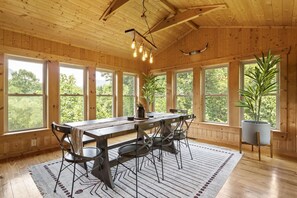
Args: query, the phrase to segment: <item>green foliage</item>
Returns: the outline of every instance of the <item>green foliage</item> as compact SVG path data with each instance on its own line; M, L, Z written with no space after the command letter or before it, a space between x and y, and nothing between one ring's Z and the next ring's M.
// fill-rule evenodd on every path
M264 112L269 113L269 106L271 106L266 104L271 101L268 99L265 100L265 97L269 96L276 93L278 89L276 78L276 75L278 72L277 64L280 62L280 58L273 56L269 50L267 57L265 57L263 52L261 58L255 56L256 60L257 60L257 64L254 68L249 70L245 75L249 80L249 84L245 85L245 89L240 89L240 93L243 98L244 99L240 100L237 106L245 108L246 112L251 115L252 119L256 121L260 121Z
M76 80L74 76L72 75L67 76L66 74L61 74L60 77L60 95L61 93L60 100L60 121L61 123L84 120L84 103L83 92L83 88L76 85Z
M135 113L135 76L129 75L124 75L123 78L123 115L126 116L133 116Z
M221 68L216 68L206 69L205 72L205 101L204 120L214 122L227 123L227 113L228 111L227 106L228 108L227 102L228 96L227 98L228 92L228 74L227 67L219 67Z
M28 71L23 69L18 70L20 71L12 72L11 77L8 81L8 94L36 94L36 96L24 96L18 95L12 96L8 96L8 131L14 131L28 129L38 128L43 127L43 101L42 90L42 85L36 77L34 73Z
M155 75L151 73L147 74L143 74L144 76L144 84L142 88L143 97L146 99L148 107L149 107L154 103L155 99L155 94L161 93L163 90L160 86L158 82L159 80L156 75Z
M193 72L186 71L188 72L183 72L177 73L176 79L177 81L176 87L177 93L176 100L177 104L176 105L177 109L180 109L187 110L189 114L193 112Z

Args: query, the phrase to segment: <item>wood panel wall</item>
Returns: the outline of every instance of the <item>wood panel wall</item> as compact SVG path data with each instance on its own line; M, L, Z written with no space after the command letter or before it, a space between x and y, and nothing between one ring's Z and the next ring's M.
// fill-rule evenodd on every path
M116 97L117 101L116 105L117 107L116 116L121 116L123 103L121 98L122 94L122 78L123 72L135 73L137 76L141 76L143 72L146 72L146 67L143 62L133 59L130 60L80 48L23 34L6 30L0 29L0 159L37 151L51 148L57 146L56 140L50 131L50 123L59 121L59 62L82 65L87 68L87 79L87 119L95 119L96 113L95 104L96 106L95 79L95 74L96 68L107 69L115 72L118 80L118 88ZM45 60L48 66L48 93L48 113L47 128L40 130L34 130L23 133L5 133L4 128L5 105L4 96L4 84L5 80L4 69L5 63L4 58L7 54ZM37 146L31 146L31 139L37 139Z
M192 32L186 36L158 54L155 58L155 64L149 66L150 71L155 72L166 72L170 77L175 71L187 69L193 70L193 91L194 98L193 105L193 111L197 117L191 129L190 136L195 138L224 143L232 145L238 145L239 141L240 119L240 110L234 105L239 99L239 77L240 61L245 60L252 59L254 54L258 55L271 49L274 54L280 55L282 59L280 71L280 130L274 132L274 151L286 155L297 156L296 116L297 112L296 100L297 92L296 86L297 82L297 30L286 28L215 28L205 29L202 28ZM201 88L201 70L206 67L218 64L229 64L229 80L228 84L229 88L229 109L228 124L225 125L205 123L202 118L203 108ZM189 56L183 55L179 50L190 51L200 49L204 47L207 42L210 47L204 52L200 54ZM175 79L167 78L167 100L173 100L171 89ZM173 101L169 101L167 108L174 108Z

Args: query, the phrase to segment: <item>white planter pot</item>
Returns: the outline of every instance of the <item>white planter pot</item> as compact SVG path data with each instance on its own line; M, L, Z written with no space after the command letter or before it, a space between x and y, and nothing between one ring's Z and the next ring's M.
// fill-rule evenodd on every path
M270 135L271 127L270 123L266 122L259 122L247 120L242 120L242 141L250 144L257 145L257 137L256 132L260 132L260 144L270 144Z

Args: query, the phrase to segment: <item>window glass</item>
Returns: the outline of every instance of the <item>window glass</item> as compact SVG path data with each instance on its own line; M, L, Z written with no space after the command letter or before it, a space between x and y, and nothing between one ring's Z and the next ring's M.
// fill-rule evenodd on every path
M81 68L73 67L65 65L60 66L60 122L63 123L67 122L80 121L84 120L84 70Z
M135 115L135 111L136 91L136 77L133 75L124 74L123 77L123 115L126 116L131 116Z
M96 71L96 119L113 117L113 72Z
M193 112L193 99L192 101L193 93L193 72L191 71L187 71L185 72L178 72L176 75L176 108L178 109L187 110L189 114Z
M162 90L161 93L157 93L155 96L154 111L159 112L166 112L166 76L165 74L163 75L159 75L156 77L158 85L160 86Z
M205 81L204 84L205 97L204 100L204 121L211 122L227 123L228 117L228 71L227 67L222 67L218 68L213 68L205 69L204 76Z
M46 126L45 117L45 94L44 85L45 81L44 76L44 62L35 60L10 57L7 60L8 81L7 84L7 112L8 132L32 129L41 128Z

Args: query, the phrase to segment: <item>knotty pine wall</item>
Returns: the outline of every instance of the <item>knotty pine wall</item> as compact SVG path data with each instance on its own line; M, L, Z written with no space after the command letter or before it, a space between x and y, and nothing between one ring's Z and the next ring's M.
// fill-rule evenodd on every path
M87 67L88 79L88 94L87 119L95 119L96 114L95 75L96 68L106 69L115 71L117 77L118 89L116 97L116 115L121 117L123 104L122 97L122 82L123 72L133 73L139 75L139 86L143 84L141 76L143 72L146 72L146 68L142 61L129 60L76 47L61 43L51 41L11 31L0 29L0 159L51 148L57 146L56 140L50 131L50 123L59 119L59 94L57 90L59 90L58 80L59 76L59 62L81 65ZM5 109L4 94L4 54L8 54L32 58L42 59L47 61L48 69L48 123L48 128L40 130L35 130L23 133L11 133L9 134L4 132L4 113ZM37 139L37 146L31 147L31 139Z
M149 70L156 73L165 72L167 76L167 109L171 108L175 106L174 95L174 75L177 70L193 70L194 81L193 82L193 104L194 112L197 117L191 128L190 137L233 145L239 145L240 115L240 109L235 106L235 102L239 100L239 96L238 92L239 88L240 61L245 60L252 59L254 54L261 55L261 51L267 52L270 48L274 54L278 54L282 57L280 72L280 130L274 132L274 152L287 155L297 156L297 136L296 131L297 127L296 122L297 108L296 104L297 92L296 88L297 82L297 29L269 28L224 28L220 29L212 28L200 28L199 30L193 31L158 54L155 58L155 63L151 65ZM229 88L229 113L228 117L229 123L225 125L207 123L203 122L202 117L203 108L201 88L201 72L203 68L208 66L229 63L229 80L228 84ZM207 42L209 45L208 49L204 52L200 54L189 56L184 55L178 50L190 51L204 48Z

